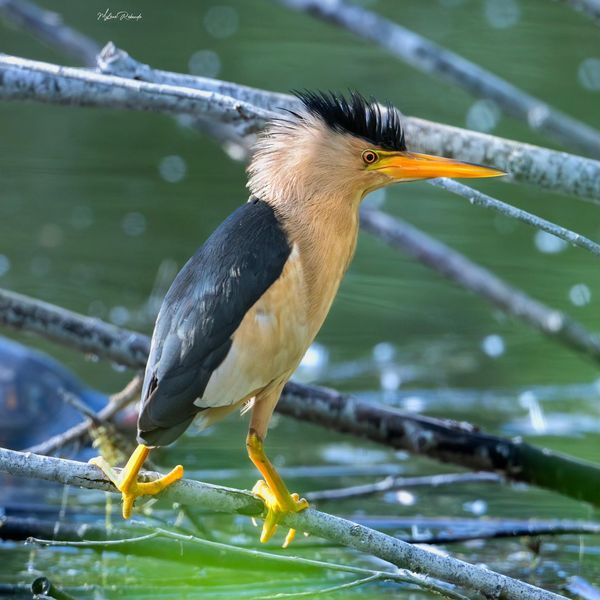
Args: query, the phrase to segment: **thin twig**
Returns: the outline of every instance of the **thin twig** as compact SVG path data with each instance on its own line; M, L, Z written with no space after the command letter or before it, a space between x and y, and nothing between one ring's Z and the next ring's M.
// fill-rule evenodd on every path
M553 309L530 297L522 291L513 287L486 269L446 245L398 218L393 218L375 209L364 207L361 211L361 224L363 229L375 235L391 246L402 250L447 278L476 293L510 315L521 320L546 335L591 358L596 362L600 362L600 337L588 331L579 323L561 311Z
M502 483L503 479L496 473L482 472L475 473L445 474L411 477L388 477L374 483L309 492L303 495L310 501L324 501L339 500L367 496L395 490L424 487L429 488L435 488L443 486L449 486L478 483Z
M109 422L124 408L134 401L141 389L142 378L139 373L131 380L123 390L111 396L108 403L102 410L97 413L96 418L101 422ZM64 446L79 440L89 433L90 429L94 424L90 420L77 424L64 432L56 435L35 446L28 448L27 451L39 454L47 455Z
M508 577L446 556L441 556L344 519L308 508L300 513L285 515L281 525L310 533L375 556L407 570L427 575L459 586L478 591L488 598L513 600L527 598L534 600L556 600L562 597ZM32 454L0 449L0 471L16 476L36 478L94 489L117 492L100 470L89 464ZM189 480L182 480L167 488L163 494L165 499L183 504L201 505L206 509L258 517L264 515L264 506L261 500L246 492ZM146 473L144 479L160 477L158 473Z
M98 550L108 546L111 550L121 551L125 547L128 551L132 548L137 548L152 539L161 538L161 544L165 539L178 541L173 558L176 561L193 547L203 549L203 555L211 554L220 558L215 563L224 568L223 557L234 556L245 559L246 568L252 569L274 564L280 569L287 566L294 572L315 570L326 570L385 578L400 583L409 583L429 590L449 598L461 600L465 597L431 578L402 569L394 571L382 571L327 561L323 561L285 554L276 554L208 540L159 527L150 533L133 537L125 537L108 540L91 540L87 539L70 540L41 539L29 536L28 541L47 546L57 546L80 547ZM197 564L190 560L188 556L188 563ZM198 557L197 553L192 553L194 557ZM236 563L238 569L241 563ZM201 563L206 565L206 560Z
M345 565L332 564L316 561L294 562L295 556L258 551L198 538L196 542L185 539L162 537L160 544L153 541L159 534L154 527L145 523L140 525L136 522L129 522L125 528L114 523L110 530L110 540L119 540L119 543L113 544L111 551L138 557L150 557L158 560L175 562L194 566L217 567L225 569L271 572L312 573L321 571L325 568L354 572ZM56 545L68 545L73 542L82 543L89 549L102 550L107 537L107 530L103 522L97 524L87 518L84 524L61 521L52 521L10 516L0 517L0 540L25 541L33 538L38 539L53 540ZM85 511L89 518L89 510L86 506Z
M600 468L588 463L533 446L519 440L515 441L480 433L471 425L436 419L401 412L355 398L329 389L288 382L276 409L280 413L334 430L351 433L397 448L476 470L495 471L512 480L526 482L595 504L600 503ZM0 290L0 324L31 331L77 349L86 348L89 352L90 340L98 339L87 317L22 296ZM115 343L107 337L94 347L94 354L119 362L119 357L125 358L126 363L140 369L146 364L147 354L140 353L140 346L147 348L150 342L146 336L112 326L116 341L131 339L131 348L127 354L127 344ZM100 331L106 334L108 325L98 320L94 320ZM82 344L72 332L80 329L85 334ZM39 304L44 310L38 311Z
M471 204L492 209L506 216L523 222L536 228L547 232L572 244L588 251L596 256L600 256L600 245L584 236L526 211L494 198L457 181L446 178L438 178L430 181L430 184L468 199Z
M582 600L600 600L600 589L593 586L590 582L579 576L572 576L564 587L569 593L573 594Z
M577 151L582 151L596 158L600 158L600 132L581 121L567 115L478 65L408 29L367 9L348 3L344 0L278 0L283 5L309 14L342 27L361 37L381 46L411 66L425 73L437 76L479 97L493 100L502 111L522 121L533 130L544 134L567 147ZM401 15L400 5L396 5Z
M341 584L319 589L300 592L292 592L288 593L282 592L259 597L258 600L273 600L289 598L316 597L324 594L328 594L357 587L376 581L381 580L382 576L378 574L375 574L370 576ZM466 597L462 596L465 600L467 600Z
M64 24L62 17L57 13L45 10L26 0L0 0L0 15L10 24L29 33L47 45L89 67L93 67L96 62L96 58L101 49L99 44L92 39Z
M414 518L365 516L353 516L354 520L366 526L383 530L393 530L396 537L409 543L443 545L474 540L501 539L527 537L577 535L600 535L600 523L594 522L563 520L552 520L544 521L523 519L519 520L510 519L494 520L429 518L419 517ZM398 529L406 529L412 532L410 536L398 534ZM419 529L423 530L422 534L413 532ZM436 533L431 533L431 529L439 529Z

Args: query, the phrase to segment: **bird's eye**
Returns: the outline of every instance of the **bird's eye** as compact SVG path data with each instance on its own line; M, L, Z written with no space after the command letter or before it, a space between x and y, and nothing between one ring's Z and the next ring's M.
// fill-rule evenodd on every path
M362 154L362 158L365 164L370 165L374 163L378 160L378 156L374 151L370 150L365 150Z

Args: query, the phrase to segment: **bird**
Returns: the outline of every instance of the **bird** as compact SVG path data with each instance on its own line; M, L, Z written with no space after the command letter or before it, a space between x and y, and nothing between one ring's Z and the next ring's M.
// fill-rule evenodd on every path
M359 227L359 207L366 194L394 183L441 177L479 178L504 175L503 171L447 158L412 152L407 148L401 114L392 104L382 104L355 91L344 94L306 90L295 92L299 105L270 120L255 143L247 171L249 199L223 221L178 273L163 301L154 328L141 397L136 449L119 475L102 456L91 460L106 473L122 494L124 519L130 517L136 497L156 494L184 476L181 464L156 481L138 482L138 474L151 449L171 444L194 422L203 430L237 409L251 413L246 445L248 455L262 476L251 491L264 501L266 511L260 542L268 542L284 515L305 510L309 503L296 493L291 493L267 455L264 446L270 419L283 389L320 330L354 254ZM285 539L284 548L294 539L295 531L290 528Z

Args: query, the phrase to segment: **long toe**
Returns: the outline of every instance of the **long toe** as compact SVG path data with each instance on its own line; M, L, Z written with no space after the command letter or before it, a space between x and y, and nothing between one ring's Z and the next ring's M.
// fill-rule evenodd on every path
M265 517L260 539L261 543L265 543L269 541L277 529L279 523L287 514L299 512L309 507L308 500L301 499L297 493L291 494L282 503L277 499L265 481L259 480L255 485L252 491L256 495L262 499L267 509L267 513ZM283 546L285 549L293 540L296 533L296 529L290 529L285 539Z

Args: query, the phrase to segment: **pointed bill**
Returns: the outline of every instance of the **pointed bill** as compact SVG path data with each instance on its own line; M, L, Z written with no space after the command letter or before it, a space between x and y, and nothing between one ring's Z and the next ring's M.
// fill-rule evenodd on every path
M390 152L380 154L380 159L373 165L372 169L382 172L399 181L424 179L440 177L461 178L482 178L504 176L505 172L492 168L432 155L409 152Z

